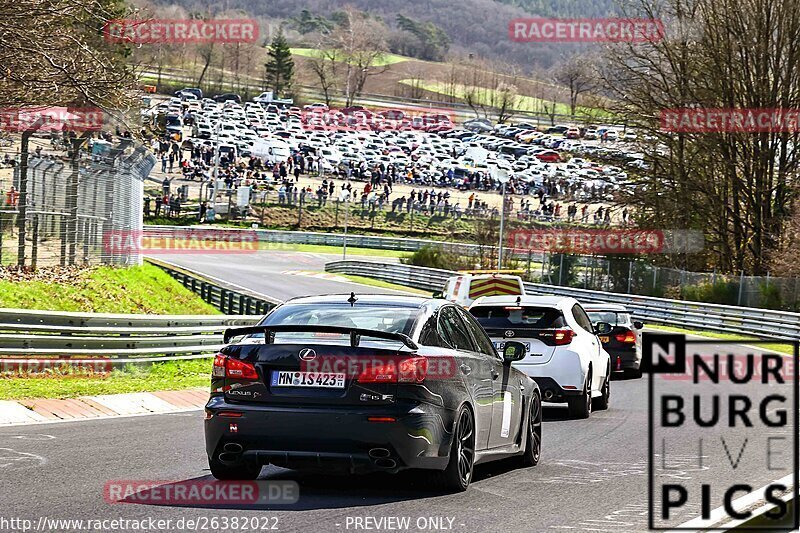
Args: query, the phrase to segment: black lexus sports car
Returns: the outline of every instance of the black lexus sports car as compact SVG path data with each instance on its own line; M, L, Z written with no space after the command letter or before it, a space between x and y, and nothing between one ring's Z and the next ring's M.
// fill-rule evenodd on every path
M256 479L263 465L272 464L288 468L359 473L375 471L396 472L406 469L429 469L432 483L445 490L467 490L476 463L517 456L524 465L536 465L541 454L541 392L531 377L511 367L511 362L524 357L524 346L509 342L500 356L479 323L463 309L444 300L384 295L357 296L353 294L297 298L276 307L256 326L227 330L224 339L242 338L224 348L214 359L211 396L206 408L205 437L211 473L218 479Z

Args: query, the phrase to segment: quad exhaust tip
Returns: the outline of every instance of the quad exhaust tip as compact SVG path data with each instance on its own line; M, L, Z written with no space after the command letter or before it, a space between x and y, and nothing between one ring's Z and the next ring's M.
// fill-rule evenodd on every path
M375 465L380 468L384 468L389 469L396 467L396 463L393 459L385 458L380 458L375 460Z
M235 454L239 454L243 452L243 448L241 444L237 443L227 443L223 446L223 450L230 453Z
M240 461L243 448L241 444L237 443L230 442L223 445L223 452L219 454L218 458L220 462L228 464L234 464Z
M384 448L374 448L369 450L369 457L375 459L387 458L391 455L389 450Z
M240 454L229 452L220 453L218 457L220 462L226 464L233 464L238 463L241 456Z

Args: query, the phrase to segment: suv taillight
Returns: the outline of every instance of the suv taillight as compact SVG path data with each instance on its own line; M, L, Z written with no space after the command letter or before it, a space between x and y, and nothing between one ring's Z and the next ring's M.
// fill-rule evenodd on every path
M615 334L615 338L618 342L628 344L636 344L636 336L634 332L627 329L626 331Z
M567 328L563 328L561 329L546 330L538 332L538 337L546 344L552 346L561 346L570 344L574 335L574 331Z
M361 371L357 379L357 383L423 383L427 375L428 367L428 362L426 357L413 357L399 360L392 359L379 363L371 363Z
M258 374L254 365L250 363L236 359L231 358L222 354L217 354L214 359L212 371L212 376L217 377L223 377L241 380L259 380Z
M554 332L554 341L556 346L565 345L570 344L574 336L574 331L570 329L556 329Z

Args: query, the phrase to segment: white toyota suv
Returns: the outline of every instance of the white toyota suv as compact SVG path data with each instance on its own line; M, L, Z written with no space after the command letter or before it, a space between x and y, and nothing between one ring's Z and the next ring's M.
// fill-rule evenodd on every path
M611 331L611 325L600 321L594 326L580 303L572 297L523 296L490 296L479 298L472 303L469 310L487 332L498 350L502 350L505 341L513 340L523 343L526 348L526 358L513 364L528 374L536 381L543 392L543 397L546 402L567 403L570 416L577 418L586 418L591 414L593 399L597 409L606 409L609 404L611 366L609 354L604 350L597 334L606 334Z

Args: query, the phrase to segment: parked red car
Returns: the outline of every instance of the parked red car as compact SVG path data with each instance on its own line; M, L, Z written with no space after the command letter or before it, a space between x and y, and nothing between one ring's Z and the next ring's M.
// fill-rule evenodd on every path
M562 161L560 154L557 152L552 150L548 150L534 155L537 158L543 162L553 163L557 163Z

